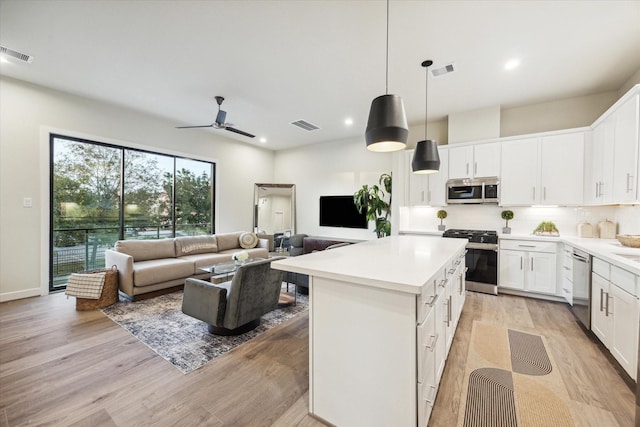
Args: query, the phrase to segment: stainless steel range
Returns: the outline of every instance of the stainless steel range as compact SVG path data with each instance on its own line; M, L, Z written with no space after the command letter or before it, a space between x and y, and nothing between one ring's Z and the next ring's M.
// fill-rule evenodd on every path
M465 258L467 269L466 278L466 289L472 291L480 292L497 295L498 236L496 231L488 230L472 230L450 229L443 232L443 237L452 238L465 238L469 241L466 245L467 251Z

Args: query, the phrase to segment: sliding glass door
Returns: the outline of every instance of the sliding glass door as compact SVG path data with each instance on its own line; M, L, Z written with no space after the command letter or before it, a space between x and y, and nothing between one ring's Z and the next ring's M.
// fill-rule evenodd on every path
M215 164L208 162L121 147L57 135L50 137L51 166L50 177L51 189L50 248L50 291L64 289L71 272L104 268L104 251L120 239L155 239L185 235L209 234L214 232L214 191Z

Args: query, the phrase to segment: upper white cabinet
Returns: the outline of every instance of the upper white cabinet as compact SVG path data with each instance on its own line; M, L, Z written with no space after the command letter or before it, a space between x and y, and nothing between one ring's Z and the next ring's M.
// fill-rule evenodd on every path
M638 177L639 167L640 100L639 87L636 87L615 104L596 121L587 144L585 164L586 165L584 194L586 204L606 204L631 203L640 200L640 193L638 189L640 182Z
M494 142L492 143L482 143L458 147L452 146L449 151L449 179L458 179L482 177L495 177L500 175L500 142Z
M405 160L408 173L408 206L444 206L446 203L446 182L448 178L448 148L438 147L441 165L440 169L437 173L429 174L416 174L412 172L411 163L414 151L410 150L405 152Z
M614 130L613 183L613 199L616 203L629 202L633 202L638 198L637 194L638 150L638 139L640 115L639 110L639 99L640 95L635 95L622 104L616 111L613 117L615 120Z
M502 142L501 157L501 206L533 205L581 205L583 201L584 145L585 134L583 130L569 133L531 138L516 139Z

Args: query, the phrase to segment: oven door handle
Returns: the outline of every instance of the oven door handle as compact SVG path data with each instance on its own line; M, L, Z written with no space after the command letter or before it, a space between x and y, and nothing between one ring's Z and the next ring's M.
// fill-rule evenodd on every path
M498 246L497 244L487 243L482 243L470 242L466 244L466 249L492 250L493 251L498 252Z

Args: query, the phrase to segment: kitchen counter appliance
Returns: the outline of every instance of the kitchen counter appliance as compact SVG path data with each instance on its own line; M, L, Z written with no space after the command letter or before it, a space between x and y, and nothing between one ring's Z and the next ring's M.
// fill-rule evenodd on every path
M573 299L573 304L571 309L575 316L586 329L590 331L591 313L591 262L592 258L590 254L575 248L574 247L571 255L572 261Z
M473 179L455 179L447 181L446 190L447 188L447 204L497 204L499 201L498 194L499 196L498 183L499 181L497 177Z
M466 246L467 251L465 258L467 269L465 278L467 290L497 295L497 281L498 239L497 232L490 230L472 230L450 229L443 232L443 237L454 238L465 238L469 240Z

